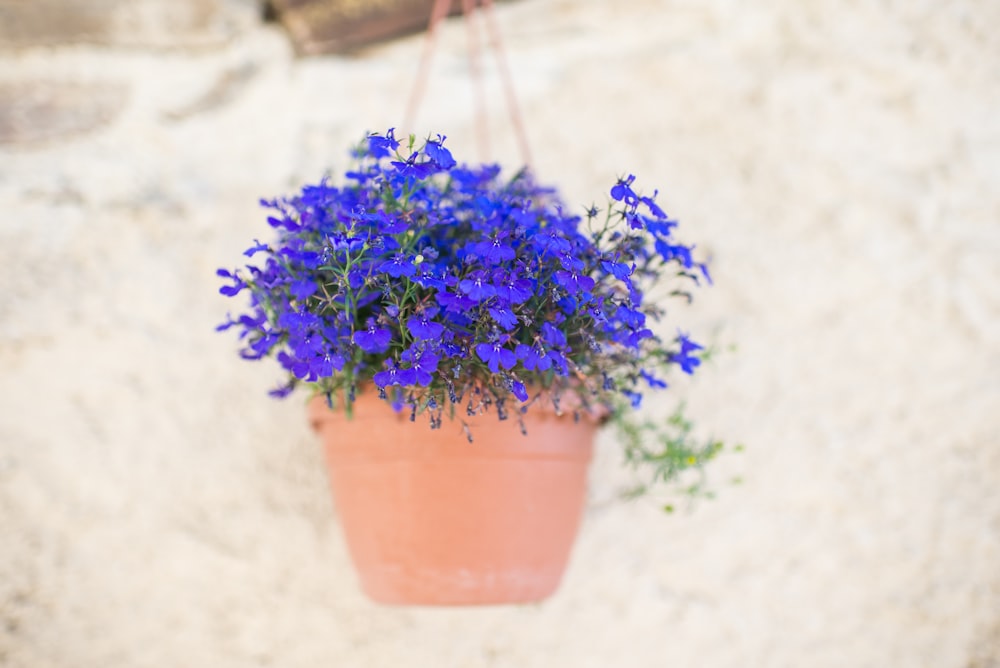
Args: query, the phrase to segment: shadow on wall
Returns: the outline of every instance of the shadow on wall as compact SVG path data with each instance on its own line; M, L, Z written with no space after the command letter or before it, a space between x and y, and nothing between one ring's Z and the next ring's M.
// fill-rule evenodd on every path
M264 21L278 21L286 28L299 54L348 53L373 43L423 30L428 23L436 0L35 0L31 2L0 1L0 51L67 44L83 44L146 49L209 49L223 46L252 24ZM460 14L462 2L448 0L448 10L451 15Z
M123 50L196 52L223 49L242 33L263 22L281 22L299 55L354 53L366 46L422 30L428 23L435 0L39 0L28 3L0 0L0 54L63 45L89 45ZM110 81L68 81L28 77L0 82L0 147L34 148L88 134L112 123L125 108L129 91L123 83ZM255 73L244 68L228 73L215 88L187 108L172 110L164 120L178 120L223 103ZM449 1L451 15L461 13L459 0Z

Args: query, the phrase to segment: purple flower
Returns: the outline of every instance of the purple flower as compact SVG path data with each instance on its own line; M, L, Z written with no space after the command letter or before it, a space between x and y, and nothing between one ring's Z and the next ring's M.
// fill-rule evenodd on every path
M524 278L519 278L516 274L512 273L510 275L501 277L496 280L495 287L496 295L501 299L511 304L520 304L531 298L532 294L532 282Z
M675 221L667 220L656 220L645 218L646 229L657 236L665 238L670 236L673 229L679 224Z
M642 399L642 395L643 394L627 390L622 390L621 394L628 398L630 400L630 404L633 409L638 409L641 405Z
M637 350L644 339L652 338L655 336L650 329L638 329L636 330L630 330L619 342L626 346Z
M269 250L268 244L264 244L255 239L254 241L254 245L245 251L244 252L245 257L253 257L256 253Z
M575 271L560 270L554 273L554 278L555 282L568 291L571 295L575 295L585 293L594 287L596 281L588 276L580 274Z
M327 351L326 353L315 355L309 362L310 375L317 378L323 378L332 376L334 372L342 370L345 364L345 358L338 353L331 351Z
M293 374L296 378L303 379L308 375L309 370L309 366L307 362L294 357L283 351L277 354L276 359L284 368Z
M373 375L373 382L379 387L385 387L400 384L398 378L399 372L394 362L391 359L386 361L386 369Z
M653 197L641 197L639 201L645 205L652 215L658 219L665 219L668 217L665 213L654 201L659 191L654 191Z
M624 305L620 305L614 315L615 319L630 328L634 329L642 327L645 323L646 315L638 310L630 308Z
M216 273L221 277L227 278L233 281L233 285L229 286L224 286L219 289L219 292L224 295L230 297L234 296L247 287L247 284L234 273L224 269L218 269Z
M496 294L496 289L488 280L484 271L475 271L459 283L459 289L475 302L480 302L492 297Z
M499 342L478 344L475 348L478 356L482 361L486 362L491 372L495 373L499 373L501 365L505 369L510 369L518 362L514 352L506 348Z
M439 339L444 331L444 326L437 322L435 322L431 319L436 316L439 311L437 307L431 307L414 316L410 317L406 323L408 330L413 337L418 340L435 340Z
M524 384L522 382L514 380L511 384L510 389L517 399L523 402L528 401L529 395Z
M634 264L630 266L624 263L605 260L601 262L601 265L604 270L614 276L618 279L624 281L628 281L635 268Z
M499 307L490 307L488 311L492 317L502 329L508 331L516 327L519 321L517 317L510 309Z
M541 329L544 342L553 347L562 347L566 345L566 338L563 332L549 322L544 322Z
M320 319L314 314L303 309L295 311L285 311L277 318L277 323L280 327L284 328L294 335L300 335L309 330L320 327Z
M447 292L438 292L436 296L438 303L450 312L460 314L467 312L476 306L477 301L465 295L454 294Z
M440 360L439 356L427 349L415 355L412 348L403 353L402 357L404 361L410 361L410 368L398 371L399 384L406 386L414 385L427 386L432 382L434 373Z
M691 354L703 349L702 345L692 341L686 334L678 332L677 340L680 345L680 351L671 356L671 361L677 363L686 374L693 374L695 368L701 364L701 359Z
M484 260L489 264L494 265L513 259L516 255L515 250L510 246L505 243L505 238L510 235L505 232L496 232L493 237L485 241L473 244L472 249L475 254Z
M518 344L515 349L515 354L517 358L521 360L525 369L529 371L546 371L552 367L552 362L545 350L538 346L530 346L522 344Z
M371 156L375 158L381 158L390 157L395 150L399 147L399 143L394 136L394 128L390 128L384 137L377 134L372 134L367 138L368 144L368 151Z
M680 261L685 268L690 268L694 265L691 252L692 248L681 244L670 244L662 239L657 239L654 243L654 247L665 261L669 261L676 259Z
M652 389L664 389L668 387L667 383L658 378L657 378L645 370L640 369L640 375Z
M412 258L410 258L401 253L396 253L390 260L382 264L381 271L395 278L404 277L411 277L415 275L417 270Z
M630 174L626 179L619 179L615 186L611 189L610 193L612 198L617 201L624 201L626 205L632 206L636 204L638 200L636 195L631 186L635 179L635 176Z
M401 177L407 182L411 183L416 180L424 179L440 170L436 162L430 161L418 162L419 153L414 151L406 161L392 161L391 163Z
M293 296L298 300L304 300L316 292L318 288L314 280L310 278L299 280L291 283L290 290Z
M361 348L365 353L382 353L389 349L392 336L390 329L377 327L373 320L369 319L366 329L354 332L353 342Z
M269 391L268 394L273 397L281 399L287 397L294 390L295 386L294 382L289 382Z
M455 166L456 162L448 149L444 148L443 143L446 137L439 134L437 141L428 141L425 146L425 153L430 159L442 169L448 170Z

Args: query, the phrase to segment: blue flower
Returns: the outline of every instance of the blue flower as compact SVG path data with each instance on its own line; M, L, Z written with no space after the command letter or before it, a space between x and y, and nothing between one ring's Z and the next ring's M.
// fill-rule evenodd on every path
M496 294L496 288L489 282L486 274L482 271L475 271L459 283L459 289L475 302L480 302L492 297Z
M290 287L290 291L295 298L299 300L303 300L309 297L316 292L318 288L314 280L310 278L307 278L293 282Z
M515 249L505 243L505 238L510 235L506 232L497 232L488 240L473 244L472 249L475 254L485 260L488 264L495 265L512 259L516 256Z
M387 328L377 327L373 320L369 319L366 329L354 332L353 342L361 348L365 353L380 353L385 352L389 348L392 336L392 332Z
M316 355L309 360L309 366L310 374L317 378L323 378L332 376L335 371L341 371L345 364L345 358L337 352L331 351Z
M495 291L497 296L504 301L511 304L521 304L528 300L532 297L532 283L529 279L519 277L517 273L512 273L505 275L495 276ZM518 268L520 273L525 271L524 268Z
M529 371L546 371L552 367L552 361L546 351L539 346L530 346L523 344L518 344L515 349L515 354L518 359L522 361L524 368Z
M418 160L420 154L414 151L406 161L392 161L391 163L398 173L406 183L411 184L417 180L424 179L441 170L436 163L428 160L422 162Z
M568 291L570 295L586 294L595 285L595 281L588 276L572 271L560 270L554 273L554 281Z
M219 292L224 295L230 297L234 296L247 287L247 284L235 274L225 269L219 269L216 274L222 277L227 278L233 281L233 285L220 287Z
M277 324L287 330L294 335L300 335L312 329L318 328L321 322L318 316L303 309L295 311L286 311L280 314L277 320Z
M701 360L692 354L699 350L703 350L703 346L693 341L685 334L679 332L677 340L680 345L680 351L671 355L671 360L680 366L683 371L688 374L693 374L695 368L701 364Z
M630 266L624 263L606 260L601 262L601 267L607 272L611 274L621 281L629 281L630 278L635 268L634 264Z
M659 191L654 191L653 196L649 197L644 196L639 198L641 203L645 205L652 215L658 219L665 219L668 217L665 213L654 201Z
M440 338L444 331L444 325L431 319L436 316L440 309L435 307L431 307L414 316L410 317L406 322L407 327L411 335L418 340L436 340Z
M667 383L649 373L646 370L640 369L639 374L647 383L651 388L658 389L664 389L668 387Z
M675 221L667 220L655 220L644 218L646 229L657 236L665 238L671 236L673 228L674 228L679 224Z
M407 386L411 385L428 386L433 380L433 374L437 369L440 360L439 356L431 351L425 350L415 354L412 348L403 353L402 360L411 362L409 368L398 371L398 381L400 385Z
M511 310L501 307L491 307L487 310L501 328L508 331L516 327L519 321L516 315Z
M255 239L254 241L254 245L245 251L244 252L245 257L253 257L256 253L269 250L268 244L264 244Z
M529 395L524 384L521 382L516 380L511 382L510 388L515 397L521 401L524 402L528 401Z
M446 137L438 135L438 141L428 141L425 146L425 154L440 168L446 170L450 169L457 164L449 150L443 147L443 143Z
M628 398L633 409L637 409L641 406L642 398L642 394L637 392L626 390L621 390L621 394Z
M665 261L670 261L676 258L686 268L690 268L694 265L691 252L691 248L682 244L670 244L662 239L657 239L654 243L655 249Z
M309 366L307 362L298 359L283 351L277 354L276 359L284 368L293 374L296 378L303 379L309 374Z
M641 328L645 323L646 315L638 310L630 308L624 305L620 305L615 312L614 318L631 329Z
M389 359L386 363L387 368L380 372L375 373L373 377L373 382L379 387L385 387L395 385L399 385L399 372L393 360Z
M510 369L517 364L517 358L514 352L506 348L499 342L485 343L478 344L475 348L477 355L482 361L486 362L491 372L495 373L499 373L501 366L505 369Z
M298 359L307 360L312 357L321 354L324 346L323 337L312 331L308 331L300 334L294 334L289 337L288 345Z
M551 323L546 322L542 324L541 332L544 342L551 346L559 348L566 345L566 339L565 334Z
M289 382L267 392L269 395L275 398L281 399L289 396L295 387L295 383Z
M395 278L404 277L413 277L417 272L417 268L413 261L413 258L408 257L401 253L396 253L391 259L381 265L381 271Z
M394 136L394 128L390 128L384 137L374 133L367 138L369 154L375 158L384 158L389 157L399 148L399 143Z
M631 185L635 181L635 176L630 174L626 179L619 179L615 186L611 189L610 193L612 198L617 201L624 201L626 205L634 206L638 201L636 193L632 190Z
M477 301L469 296L444 292L438 292L436 298L439 304L444 307L450 313L449 320L456 323L465 322L465 320L461 320L456 319L456 315L462 315L466 313L476 306Z

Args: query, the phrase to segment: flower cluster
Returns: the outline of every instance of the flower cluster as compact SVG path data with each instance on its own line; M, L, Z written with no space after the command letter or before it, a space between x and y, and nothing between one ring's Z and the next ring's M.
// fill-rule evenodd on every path
M575 392L584 408L600 406L613 412L638 405L645 390L667 387L664 379L673 366L689 374L699 365L701 346L682 332L666 341L653 332L652 323L663 315L661 295L690 296L686 288L710 279L706 265L694 259L693 248L674 238L676 225L651 197L636 191L632 175L617 180L605 210L592 207L578 216L566 209L555 190L537 184L526 170L505 178L497 165L468 166L456 162L440 134L418 146L412 137L402 144L392 132L370 135L354 152L355 163L340 186L324 180L287 199L263 200L278 238L272 244L257 242L245 252L252 264L234 271L219 269L225 295L250 294L249 310L219 326L238 328L244 358L253 360L273 356L288 373L273 395L285 396L301 383L350 403L358 387L369 382L399 409L429 413L432 426L440 424L442 412L458 406L472 415L492 405L503 419L512 406L525 407L543 393L557 403L566 392Z

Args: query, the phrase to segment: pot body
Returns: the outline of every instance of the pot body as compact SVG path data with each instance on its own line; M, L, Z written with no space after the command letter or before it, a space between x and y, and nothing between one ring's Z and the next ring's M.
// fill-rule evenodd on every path
M411 424L408 413L397 414L371 390L357 396L352 419L329 409L321 396L309 404L310 422L323 440L335 501L350 553L366 593L380 603L422 605L468 605L530 602L545 598L557 590L580 524L586 493L587 471L599 422L589 417L558 416L538 405L523 415L527 434L522 434L517 419L498 420L495 412L452 420L445 417L441 428L432 431L424 415ZM461 421L465 420L474 438L470 444Z

